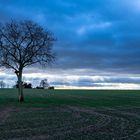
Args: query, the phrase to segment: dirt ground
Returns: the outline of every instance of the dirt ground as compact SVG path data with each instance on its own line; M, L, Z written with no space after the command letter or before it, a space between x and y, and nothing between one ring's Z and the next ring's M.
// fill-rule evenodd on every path
M30 140L63 140L67 139L78 140L94 140L92 139L99 140L140 140L140 108L133 107L129 108L106 108L81 107L75 106L62 106L60 107L36 108L22 108L12 107L0 108L0 139L13 140L25 140L23 139Z

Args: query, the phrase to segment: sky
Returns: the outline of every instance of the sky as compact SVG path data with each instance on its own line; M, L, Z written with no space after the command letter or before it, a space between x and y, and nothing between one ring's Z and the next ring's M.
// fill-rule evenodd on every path
M140 0L69 0L4 0L0 0L0 22L6 22L12 19L20 20L27 19L34 21L53 32L57 39L53 46L53 50L56 54L56 62L51 66L44 69L39 66L34 66L24 69L24 80L28 82L32 82L34 86L38 85L41 79L47 78L50 84L60 88L80 88L113 89L140 89L140 19ZM15 83L16 77L12 71L1 69L0 74L0 80L6 81L10 86Z

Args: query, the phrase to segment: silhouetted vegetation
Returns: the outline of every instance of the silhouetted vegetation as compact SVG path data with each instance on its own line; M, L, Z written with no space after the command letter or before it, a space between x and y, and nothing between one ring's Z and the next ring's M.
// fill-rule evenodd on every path
M22 82L22 87L25 88L30 88L31 89L32 88L32 84L30 83L28 83L24 82L23 84ZM18 81L17 84L14 86L17 88L19 88Z
M50 87L47 88L53 90L54 90L54 86L50 86Z
M41 79L40 86L41 87L44 89L47 89L49 86L48 80L47 79L43 79L42 81Z
M0 81L0 88L5 88L6 87L6 83L4 81Z

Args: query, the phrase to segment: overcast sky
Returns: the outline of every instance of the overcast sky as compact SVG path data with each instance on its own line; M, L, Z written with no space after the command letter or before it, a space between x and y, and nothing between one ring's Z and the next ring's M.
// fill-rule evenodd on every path
M3 22L8 21L11 19L30 19L40 24L54 33L58 40L54 45L54 51L57 55L56 63L50 68L41 70L37 67L35 67L25 70L25 78L27 81L31 81L35 83L40 80L40 75L44 74L43 78L48 78L51 84L58 86L90 87L117 88L139 88L140 78L140 15L140 0L0 0L0 21ZM11 80L15 79L14 75L4 75L5 71L1 71L0 78L7 80L10 76Z

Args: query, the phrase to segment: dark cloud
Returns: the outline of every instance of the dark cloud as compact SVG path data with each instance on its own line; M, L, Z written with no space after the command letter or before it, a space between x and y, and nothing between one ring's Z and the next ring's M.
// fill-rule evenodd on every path
M95 77L97 76L93 77L79 78L77 80L73 78L74 79L69 79L64 76L63 78L59 78L52 81L50 81L50 85L59 86L69 86L84 87L105 87L107 83L108 84L110 85L115 84L123 84L121 85L125 84L123 85L128 84L139 84L140 82L140 77L117 77L119 78L112 76L101 76Z
M140 34L140 20L139 22L140 14L140 2L136 0L97 0L50 0L52 1L46 0L41 1L39 0L1 0L0 7L0 12L1 22L7 21L12 18L17 19L31 19L35 21L53 31L58 39L54 46L54 50L57 55L57 59L56 64L52 67L55 69L86 69L99 71L100 75L100 71L108 73L115 72L113 73L132 74L139 74L140 64L139 66L140 58L140 40L139 42ZM132 79L123 78L119 77L119 79L111 79L111 81L106 79L106 82L119 82L123 83L122 81L130 83L132 82L136 83L140 82ZM87 82L83 82L75 83L73 84L84 85L89 85L93 83L91 81ZM66 82L65 85L70 84ZM87 75L91 75L88 72Z

